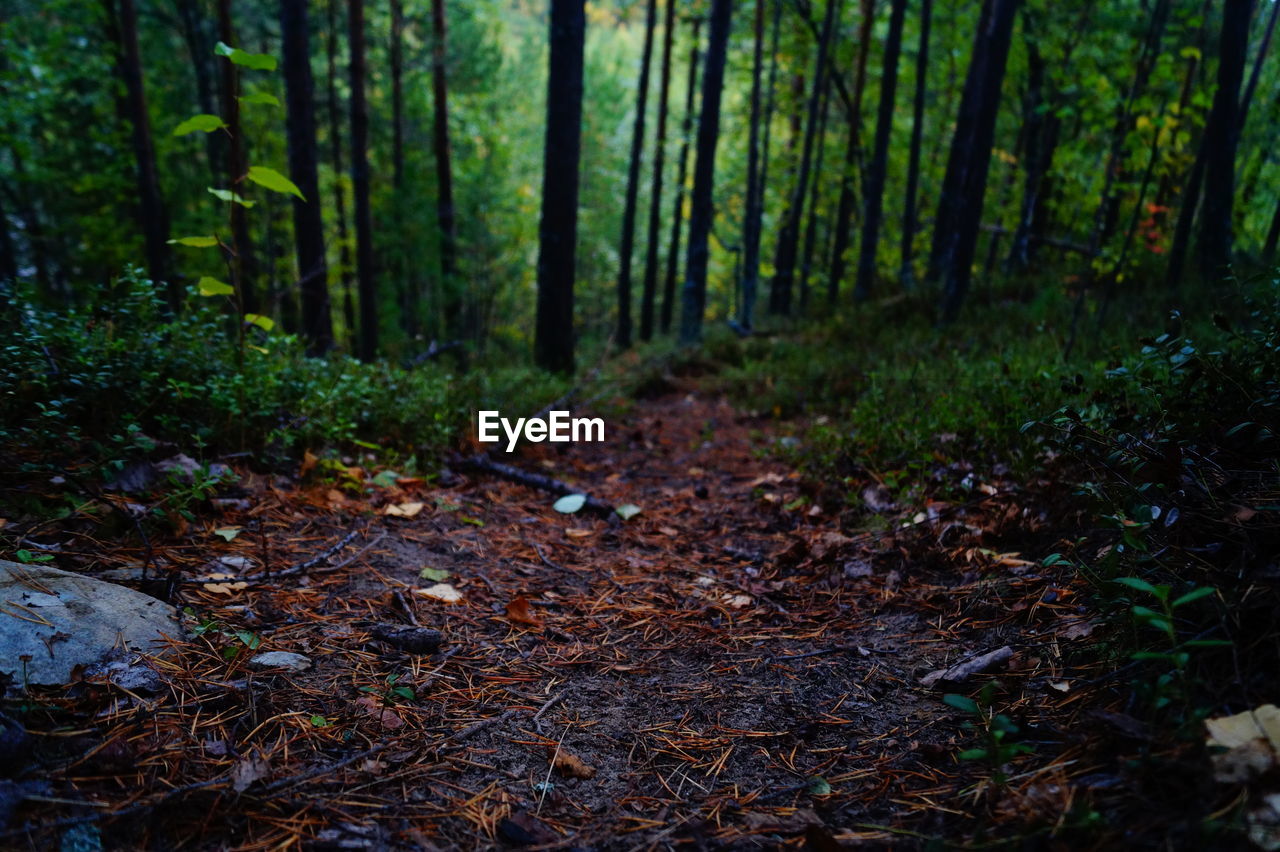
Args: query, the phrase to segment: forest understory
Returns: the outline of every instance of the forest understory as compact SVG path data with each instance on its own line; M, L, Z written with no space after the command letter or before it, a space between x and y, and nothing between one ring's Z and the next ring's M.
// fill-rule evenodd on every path
M356 460L344 469L305 462L298 477L242 474L178 534L123 547L90 512L27 532L66 568L163 592L165 584L141 575L181 577L171 591L195 632L155 658L127 655L63 690L27 689L18 701L30 739L2 746L26 768L0 790L9 822L1 843L9 848L378 849L493 848L854 848L1024 844L1054 848L1158 845L1234 799L1234 788L1215 788L1203 759L1179 745L1160 753L1147 725L1130 715L1132 696L1095 648L1108 632L1081 573L1044 559L1083 519L1054 478L989 477L959 468L945 473L970 479L972 499L900 505L871 477L862 483L864 509L849 511L779 458L801 426L752 418L691 379L675 379L663 396L636 403L604 444L525 446L512 466L569 480L594 499L575 515L553 510L556 495L456 465L433 482L388 477ZM998 757L958 760L1006 722L1017 726ZM275 666L251 662L267 651L300 654Z

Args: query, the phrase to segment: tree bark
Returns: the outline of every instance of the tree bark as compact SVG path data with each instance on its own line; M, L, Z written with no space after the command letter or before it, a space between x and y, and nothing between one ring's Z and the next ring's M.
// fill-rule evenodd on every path
M446 336L456 333L461 309L461 299L455 291L456 281L457 235L448 111L447 60L447 33L444 0L432 0L433 50L432 78L434 106L433 125L433 143L437 189L436 214L440 235L441 291Z
M247 312L260 313L262 304L257 291L257 265L245 207L236 203L228 203L233 252L231 263L233 285L237 288L242 307ZM222 58L221 74L222 117L227 126L226 175L229 187L234 191L248 169L240 119L239 84L238 67L227 58ZM235 46L231 0L218 0L218 24L220 41L229 46Z
M854 293L855 301L863 302L870 296L876 271L876 258L883 207L883 194L886 177L889 143L891 138L901 38L906 0L892 0L889 29L884 50L884 64L881 82L877 125L872 159L868 170L864 199L865 210L859 264Z
M1243 130L1260 76L1262 67L1277 24L1277 18L1280 14L1280 2L1273 2L1271 4L1271 13L1254 61L1250 76L1244 92L1240 99L1238 120L1239 132Z
M819 214L822 198L822 183L823 167L826 144L827 128L833 84L836 77L830 55L828 57L827 70L824 76L819 118L815 144L816 150L813 168L814 178L810 193L804 237L800 257L799 302L801 313L807 312L810 302L811 278L819 224Z
M656 26L657 0L648 0L636 107L625 197L620 252L620 270L617 288L618 314L615 342L623 350L632 344L631 275L639 185L643 153L653 38Z
M771 309L775 314L790 315L795 271L799 250L800 225L807 196L814 142L818 122L820 101L826 69L826 59L830 45L838 0L828 0L815 62L814 83L808 100L806 121L799 168L794 189L779 234L775 260L775 274L772 282Z
M910 290L914 284L914 244L918 221L917 209L919 186L919 173L923 135L924 110L927 93L927 77L929 58L929 41L932 13L932 0L922 0L920 15L920 29L917 51L912 135L910 145L902 228L900 275L904 288Z
M1253 0L1224 0L1216 92L1203 142L1205 184L1209 189L1204 198L1201 222L1200 245L1201 272L1207 280L1221 275L1231 262L1232 236L1232 216L1235 180L1235 158L1241 124L1240 90L1248 44L1248 30Z
M364 13L362 0L348 0L350 104L351 166L355 213L356 245L356 273L360 307L359 358L369 363L377 358L379 329L377 288L374 265L368 148L369 118L365 87L366 73Z
M660 79L659 99L648 228L647 251L641 303L640 338L643 342L651 340L653 335L657 280L659 263L659 248L667 123L668 119L671 62L674 36L676 0L666 0Z
M849 134L847 138L841 177L841 189L837 210L834 240L829 268L827 299L828 305L834 305L838 296L839 285L844 275L846 254L849 246L856 200L854 182L860 168L861 154L861 112L872 27L874 23L875 0L862 0L862 21L859 32L859 43L851 110Z
M202 114L216 114L215 91L211 63L213 49L202 21L202 14L197 0L178 0L177 8L181 22L183 38L186 43L197 87L197 98ZM216 132L205 134L206 149L210 173L215 183L219 180L225 157L223 150L225 135Z
M707 60L703 82L691 203L690 226L682 304L681 343L689 344L700 341L705 310L710 234L714 219L713 198L715 158L719 133L720 107L731 22L733 0L713 0L710 15Z
M353 289L352 265L346 208L346 196L340 179L343 173L341 118L337 93L337 45L338 39L337 8L340 0L328 0L326 52L327 60L327 105L331 164L334 176L334 200L338 234L340 277L343 295L343 315L349 351L355 352L358 348L357 322Z
M682 120L681 133L682 140L678 163L677 189L672 220L672 226L661 310L660 327L664 334L671 330L673 319L676 283L678 273L688 161L697 87L700 54L699 50L701 19L695 18L692 22L692 43L686 94L685 112Z
M754 40L750 105L746 203L743 239L744 249L742 303L738 321L742 329L749 332L752 328L754 306L759 278L759 254L763 209L763 179L760 159L761 111L761 82L764 46L764 22L767 0L756 0L754 20ZM775 1L775 21L777 20L780 0Z
M985 55L985 62L971 62L970 75L977 71L980 75L974 87L976 101L970 139L966 146L958 197L951 226L954 230L949 261L943 268L945 272L941 318L948 323L956 318L968 289L980 222L997 116L1014 21L1019 0L991 0L990 13L975 43L974 56Z
M133 0L119 0L118 10L119 54L119 69L125 85L127 107L132 129L132 144L137 175L139 224L143 232L148 273L156 287L166 286L169 310L176 313L181 308L181 291L176 281L171 280L169 265L169 221L160 187L147 107L138 40L136 7Z
M535 338L535 358L540 367L560 373L574 372L574 283L575 275L585 28L585 0L552 0L549 37L550 49L542 206L539 235L537 316Z
M295 245L299 277L303 335L306 340L308 354L320 355L332 348L333 340L321 200L318 177L314 89L310 61L308 11L308 0L281 0L280 15L286 97L289 158L292 179L306 199L292 199Z

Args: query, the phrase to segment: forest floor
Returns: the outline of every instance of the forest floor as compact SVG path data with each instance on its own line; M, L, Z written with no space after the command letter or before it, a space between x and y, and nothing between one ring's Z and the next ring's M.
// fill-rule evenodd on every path
M198 615L200 633L154 663L159 676L124 686L105 678L37 696L28 718L48 795L24 805L0 844L33 849L99 837L107 848L415 849L495 847L641 849L908 846L986 836L1024 837L1060 828L1079 799L1104 796L1123 782L1098 759L1116 738L1140 736L1125 715L1096 705L1092 656L1074 665L1072 649L1095 628L1079 580L1039 566L1054 541L1046 523L1053 483L970 479L969 500L897 507L874 481L852 485L879 514L855 513L779 460L780 431L688 383L609 418L605 444L527 445L514 464L573 482L602 502L641 507L633 518L553 511L554 494L477 473L372 485L376 464L285 479L245 474L243 489L169 541L154 542L154 556L192 581L219 571L251 577L248 583L183 582L176 598ZM963 665L995 650L999 709L1017 721L1029 753L1000 766L956 759L959 751L984 744L972 716L941 701L946 692L971 694L991 677ZM92 544L82 536L71 568L104 577L136 571L143 549ZM305 654L313 668L254 670L247 661L266 650ZM415 654L386 625L438 629L444 643Z

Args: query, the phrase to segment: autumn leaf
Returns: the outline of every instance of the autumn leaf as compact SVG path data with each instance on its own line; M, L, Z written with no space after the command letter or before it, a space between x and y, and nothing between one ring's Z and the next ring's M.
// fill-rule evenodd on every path
M519 596L508 603L506 607L507 618L512 622L537 627L542 627L542 621L532 614L529 600L523 596Z
M552 766L555 771L564 776L582 779L592 779L596 773L596 769L587 764L574 754L560 750L555 756Z

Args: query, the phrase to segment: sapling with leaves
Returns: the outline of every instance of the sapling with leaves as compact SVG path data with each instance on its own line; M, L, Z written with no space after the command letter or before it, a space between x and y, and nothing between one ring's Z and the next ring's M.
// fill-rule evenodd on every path
M963 723L963 728L980 731L983 738L983 745L961 751L957 756L961 760L984 761L992 768L992 781L1003 786L1008 780L1002 769L1016 757L1035 752L1030 745L1016 741L1021 729L1010 717L994 711L994 697L1000 686L999 681L991 681L984 685L976 699L958 694L947 694L942 698L945 704L971 715L973 719Z

